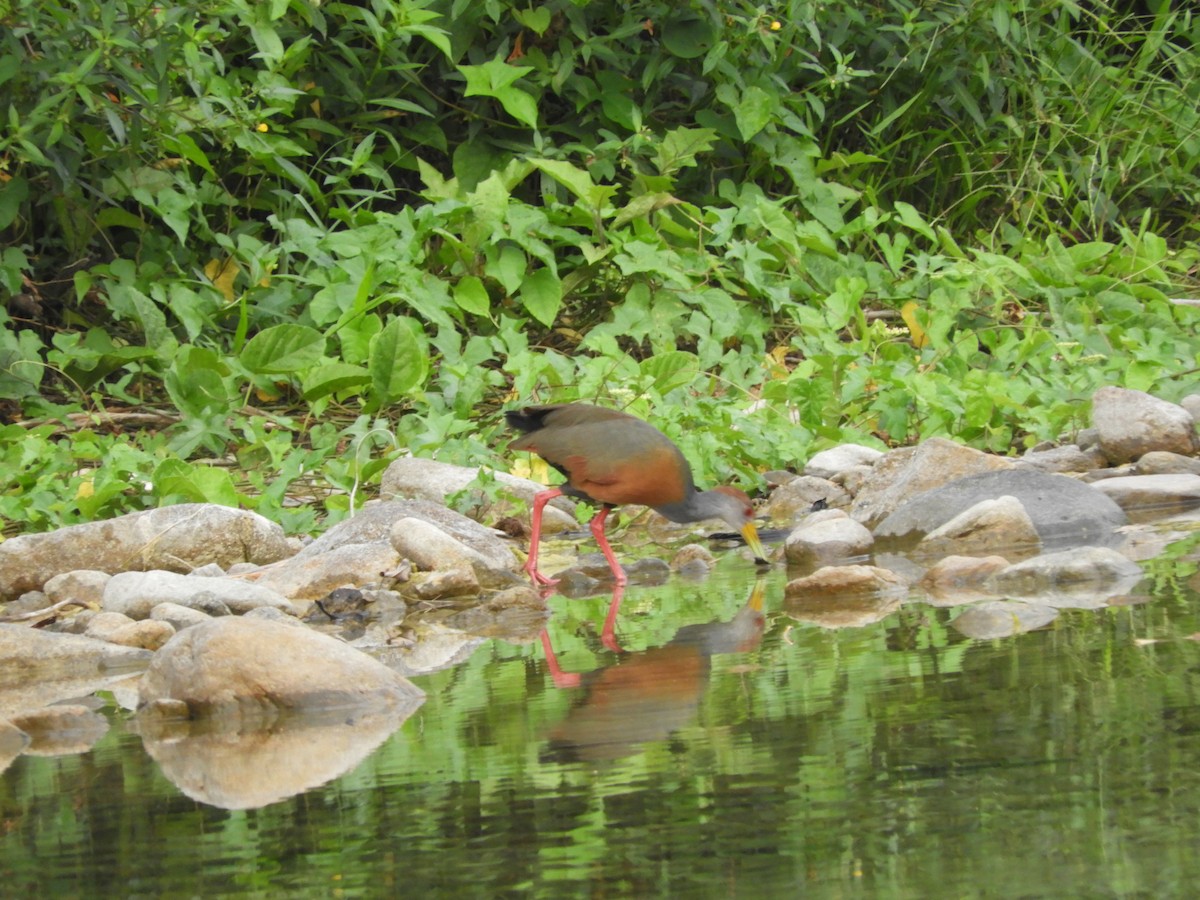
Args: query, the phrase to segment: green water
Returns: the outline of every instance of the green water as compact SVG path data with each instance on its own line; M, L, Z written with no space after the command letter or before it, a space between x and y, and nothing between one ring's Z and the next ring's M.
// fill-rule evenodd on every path
M607 600L555 600L550 636L569 688L550 678L542 645L487 644L457 668L416 679L429 695L423 707L359 767L316 790L254 811L227 811L191 801L166 779L111 704L112 731L89 753L57 758L20 757L0 778L0 893L6 896L137 897L241 896L938 897L1187 897L1200 881L1200 647L1196 600L1170 572L1157 578L1152 602L1097 611L1066 611L1050 629L996 642L968 641L947 625L955 612L913 603L873 626L831 632L790 620L784 611L782 572L764 582L762 616L748 608L754 571L732 560L709 582L628 591L617 623L618 655L599 641Z

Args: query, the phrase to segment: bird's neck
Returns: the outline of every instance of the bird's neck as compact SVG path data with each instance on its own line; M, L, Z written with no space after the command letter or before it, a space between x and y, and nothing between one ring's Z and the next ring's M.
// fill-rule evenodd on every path
M673 503L654 507L655 511L662 515L670 521L678 523L687 523L710 517L704 499L707 492L698 491L694 486L689 485L683 500Z

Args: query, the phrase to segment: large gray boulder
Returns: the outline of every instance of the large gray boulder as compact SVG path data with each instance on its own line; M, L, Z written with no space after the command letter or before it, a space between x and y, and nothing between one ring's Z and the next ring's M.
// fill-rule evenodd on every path
M964 476L1016 467L1014 462L939 438L933 438L914 448L903 448L889 453L875 465L859 490L850 511L851 516L872 530L902 505L914 498Z
M1126 517L1118 505L1095 488L1069 477L1023 467L968 476L939 487L906 502L879 524L874 533L877 539L917 539L933 531L980 502L1007 496L1015 498L1025 510L1045 548L1070 544L1104 544L1115 540L1114 530L1127 523Z

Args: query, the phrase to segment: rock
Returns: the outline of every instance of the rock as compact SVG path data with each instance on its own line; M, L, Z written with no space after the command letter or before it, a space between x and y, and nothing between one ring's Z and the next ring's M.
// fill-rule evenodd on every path
M1006 495L992 500L980 501L926 535L917 547L917 552L924 554L943 554L950 553L967 554L1001 548L1028 548L1040 545L1040 537L1030 516L1017 498Z
M1149 451L1168 451L1184 455L1193 455L1200 449L1195 420L1184 408L1142 392L1107 385L1094 393L1092 404L1092 422L1098 433L1100 446L1111 463L1115 465L1133 461Z
M166 701L139 714L138 724L146 751L156 761L164 776L189 798L222 809L255 809L311 790L353 770L399 728L420 703L418 699L405 708L361 711L348 718L343 711L336 714L291 716L284 722L267 728L243 730L223 729L213 733L210 723L185 721L186 709ZM170 714L173 707L181 713L173 718Z
M455 614L445 620L444 625L481 637L496 638L512 643L527 643L536 640L544 628L551 614L545 598L530 586L518 586L502 591L483 603Z
M198 577L223 577L229 574L226 570L216 563L211 563L198 567L187 574ZM249 566L253 568L253 564L242 562L230 567L232 569L241 566ZM296 551L300 550L300 545L296 544Z
M99 640L108 640L107 635L114 631L129 625L134 624L134 620L124 614L116 612L99 612L88 619L84 634L89 637L95 638Z
M477 478L481 470L477 467L464 467L428 459L405 457L392 462L382 475L380 492L382 500L425 500L444 507L447 497L464 490ZM563 496L548 503L544 511L543 528L550 533L575 527L574 504ZM533 481L490 469L488 475L507 491L530 506L536 493L546 490L546 486ZM482 489L472 495L477 514L470 518L482 521L492 521L515 512L510 503L493 504Z
M390 546L392 528L398 520L410 517L424 520L436 526L482 556L491 570L498 571L511 568L513 558L510 544L496 532L468 518L429 501L415 500L371 501L356 515L335 525L297 554L297 561L308 559L349 544L370 543L382 543Z
M873 474L873 467L859 466L844 470L830 480L835 484L845 489L852 497L856 497Z
M814 506L821 507L844 508L850 506L851 496L844 488L826 479L806 475L798 477L772 492L763 510L769 520L780 522L795 522L814 511Z
M670 579L671 567L666 561L657 557L643 557L622 565L630 584L651 586L664 584Z
M5 720L0 720L0 774L2 774L30 743L30 737L16 726Z
M907 448L886 454L873 468L871 476L858 492L850 511L852 517L872 530L906 502L920 495L969 475L1014 468L1015 463L1000 457L992 456L941 438L933 438L914 448Z
M30 743L24 751L25 755L49 757L76 754L88 751L107 733L109 726L105 717L94 712L82 704L51 706L12 717L11 723L30 737Z
M884 452L870 447L853 444L843 444L817 453L804 465L803 474L821 479L831 479L847 470L864 466L871 467L884 457Z
M172 602L164 602L154 606L150 614L150 620L167 622L176 631L207 621L214 616L204 611L194 609Z
M1077 473L1095 470L1107 466L1107 458L1098 446L1085 450L1072 444L1042 450L1030 450L1023 455L1021 462L1049 472L1062 473Z
M1185 474L1200 475L1200 459L1166 451L1150 451L1139 458L1134 468L1136 475L1174 475Z
M1003 638L1045 627L1057 618L1059 612L1052 607L1016 601L988 601L966 609L951 621L950 625L966 637L985 640Z
M5 620L10 622L25 621L37 614L48 614L47 609L51 604L47 595L41 591L27 591L15 599L4 604L3 609Z
M1010 563L1004 557L993 555L980 558L967 556L951 555L940 560L925 573L918 585L928 593L926 602L934 606L953 606L973 602L981 594L986 592L987 579L992 575L1008 567Z
M686 570L694 575L710 572L716 563L716 557L708 548L701 544L688 544L681 548L670 561L670 568L682 573Z
M785 587L785 597L790 601L794 598L826 597L873 593L882 593L890 595L902 595L906 589L906 581L892 571L873 566L861 565L826 566L807 576L789 581Z
M271 607L262 607L248 611L242 618L259 620L282 624L291 627L305 627L300 619L277 608Z
M1200 507L1200 475L1188 474L1163 474L1120 477L1096 482L1092 487L1108 496L1128 514L1137 513L1140 520L1162 516L1175 512Z
M986 583L987 588L996 594L1035 599L1042 604L1062 608L1098 608L1108 605L1110 598L1129 592L1143 577L1142 568L1109 547L1080 547L1069 550L1047 554L1017 563L991 576Z
M392 545L398 552L425 571L471 568L480 584L493 585L499 582L511 582L517 562L511 548L504 546L505 553L486 556L428 520L405 516L394 523L390 535ZM497 556L503 564L497 569Z
M238 723L272 723L281 712L337 708L386 710L415 708L424 698L423 691L372 658L334 638L308 629L246 617L223 617L181 631L156 654L140 684L140 710L162 701L183 701L193 717L216 717Z
M477 595L481 593L482 588L473 570L468 567L431 572L416 585L416 595L423 600L434 600Z
M874 542L873 536L864 526L850 518L844 511L831 509L815 513L791 532L785 542L785 555L789 564L816 567L868 553Z
M176 630L168 621L147 619L142 621L132 622L126 626L112 630L104 639L112 643L124 646L139 647L150 650L158 650L174 636Z
M761 473L761 479L766 485L768 489L774 489L792 480L798 476L794 473L784 469L773 469Z
M112 577L105 588L102 605L105 611L122 613L136 620L149 618L153 607L164 601L207 611L218 603L237 615L261 606L273 606L288 612L293 612L293 606L288 599L265 587L232 577L217 577L187 576L165 571L123 572Z
M1025 466L1008 470L980 474L956 480L907 502L874 529L876 539L913 539L928 534L981 501L1009 495L1018 500L1032 521L1044 546L1087 543L1100 543L1114 540L1114 530L1127 522L1125 515L1115 503L1093 487L1066 476L1042 472Z
M111 576L107 573L94 570L82 569L56 575L45 583L44 589L48 600L52 603L73 600L92 608L99 608L104 588Z
M559 595L571 599L586 597L595 595L611 589L613 581L611 572L604 576L607 583L586 573L578 568L571 568L558 573L553 577L558 580L555 589Z
M1180 401L1180 406L1192 415L1193 419L1200 423L1200 394L1189 394Z
M208 504L184 504L125 515L114 519L71 526L48 533L18 536L0 544L0 599L12 598L30 589L38 589L56 575L84 568L111 573L160 569L184 573L211 561L226 566L242 560L263 564L283 558L294 552L279 526L256 513Z
M245 576L259 586L296 601L308 601L321 599L337 588L352 585L360 587L370 585L386 586L408 580L412 571L404 565L399 553L389 543L377 542L348 544L332 548L322 553L310 555L303 553Z

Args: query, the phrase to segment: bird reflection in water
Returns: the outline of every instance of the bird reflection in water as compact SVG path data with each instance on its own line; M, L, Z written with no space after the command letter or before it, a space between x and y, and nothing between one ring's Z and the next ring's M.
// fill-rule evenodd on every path
M543 757L554 761L594 761L619 758L634 752L641 743L663 739L692 720L708 683L713 655L749 651L759 646L764 630L763 598L764 588L760 579L746 603L730 621L684 626L666 645L623 656L616 664L587 673L564 672L555 655L547 631L541 635L549 672L558 688L584 687L584 697L550 733ZM621 597L619 585L608 613L605 630L612 642L609 649L617 649L612 631Z

